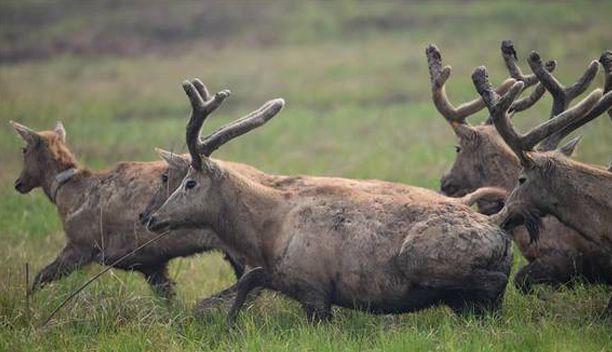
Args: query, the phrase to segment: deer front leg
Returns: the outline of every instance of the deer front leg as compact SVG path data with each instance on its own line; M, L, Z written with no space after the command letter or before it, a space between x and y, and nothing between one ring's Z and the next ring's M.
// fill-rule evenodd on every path
M332 319L331 304L328 298L324 295L318 294L313 292L301 298L302 307L306 315L307 321L310 323L328 322Z
M515 276L515 286L524 294L531 293L534 285L545 284L555 287L569 283L576 275L577 270L575 260L570 256L555 255L553 256L540 257L523 267L519 271Z
M268 277L264 269L260 267L256 267L247 272L241 277L236 285L236 297L228 314L228 326L232 327L240 310L245 302L248 295L252 290L258 287L266 287L268 284Z
M224 256L224 259L229 262L230 266L231 265L237 280L241 278L244 273L245 269L245 265L240 260L236 258L232 255L226 252Z
M167 268L167 262L157 267L149 268L145 268L139 269L143 274L147 282L152 288L155 293L159 296L167 300L171 300L175 296L174 287L174 282L168 277Z
M67 244L62 250L54 261L49 264L36 275L30 291L34 292L40 289L48 283L55 281L90 263L92 260L92 251L89 249L70 244Z

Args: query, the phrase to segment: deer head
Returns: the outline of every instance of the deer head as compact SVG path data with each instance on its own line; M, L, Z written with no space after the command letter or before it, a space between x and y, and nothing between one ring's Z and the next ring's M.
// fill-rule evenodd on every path
M538 239L538 220L542 215L553 214L564 222L565 217L559 210L560 204L571 207L574 202L568 200L566 196L571 189L588 186L589 179L578 176L590 167L572 160L567 157L576 144L576 140L571 141L566 145L558 149L545 151L535 150L536 145L561 131L569 133L568 126L576 128L607 111L612 105L612 92L603 95L601 89L596 90L578 104L561 112L556 116L525 134L518 133L512 126L510 116L513 103L524 87L524 82L517 82L502 96L495 92L489 82L486 69L481 66L474 71L472 78L476 89L483 99L489 111L493 122L500 135L520 161L522 170L514 189L506 200L506 204L499 216L503 227L509 229L524 222L532 239ZM606 171L593 168L595 175ZM534 52L530 56L531 61L538 57Z
M219 186L223 183L226 175L223 169L216 164L210 157L212 153L225 143L264 124L277 114L284 107L284 100L279 98L268 101L258 109L243 117L222 127L202 140L200 136L200 130L206 118L231 94L227 89L217 93L211 98L204 84L200 80L196 79L191 82L187 81L183 82L183 88L191 103L192 111L186 130L186 140L191 158L190 166L185 177L175 191L149 219L147 227L155 232L167 228L197 226L201 220L209 224L213 218L216 222L219 210L224 206Z
M490 118L480 125L471 126L466 119L486 107L481 97L455 107L449 100L445 91L445 84L450 76L451 70L450 66L443 67L440 51L432 44L426 49L431 81L433 102L437 109L450 125L459 140L456 149L457 155L454 163L451 168L441 179L441 191L445 194L451 196L461 196L484 186L495 186L511 189L520 168L519 161L501 138L492 125ZM517 80L524 83L523 89L536 85L533 91L528 95L514 103L513 111L524 111L534 105L545 93L545 89L535 75L524 75L517 63L517 54L511 41L502 41L501 50L504 61L511 77L502 83L497 90L497 94L504 94ZM490 213L500 210L494 204L490 210L480 204L482 212ZM549 61L546 65L546 70L553 71L556 65L555 61Z
M76 159L66 145L66 132L61 122L57 122L53 130L47 131L36 132L25 126L16 122L10 121L11 125L23 140L27 144L22 148L23 158L23 168L19 177L15 182L15 189L21 193L28 193L33 189L39 187L43 187L48 196L52 196L50 193L50 188L54 178L63 171L76 167L77 163Z
M161 159L165 161L167 165L165 170L162 174L159 181L159 187L156 192L150 200L143 211L139 214L139 218L142 224L146 225L152 213L161 207L163 204L178 187L186 175L190 165L190 160L188 157L165 150L157 148L155 149Z

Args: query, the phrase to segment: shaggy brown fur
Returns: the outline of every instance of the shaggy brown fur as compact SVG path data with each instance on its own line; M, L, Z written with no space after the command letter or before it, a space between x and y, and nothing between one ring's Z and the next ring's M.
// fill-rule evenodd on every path
M219 164L232 169L252 181L281 191L292 192L313 192L317 189L340 186L359 189L364 192L375 194L398 195L409 195L415 193L412 188L393 183L375 180L365 180L359 181L334 177L290 176L267 174L247 165L218 160L214 161ZM149 202L141 216L141 221L144 225L149 221L150 217L168 198L180 185L188 172L191 159L186 155L180 155L158 149L159 156L166 161L168 165L167 171L159 182L158 190ZM485 187L459 198L448 198L449 201L470 206L482 199L489 199L493 201L504 200L508 193L499 188ZM195 309L196 315L201 316L210 310L214 310L225 304L231 303L235 298L237 286L235 285L220 293L199 302Z
M257 285L279 291L300 301L309 320L330 319L332 304L380 313L396 313L413 311L438 304L446 304L459 313L469 308L483 309L498 308L501 302L512 260L509 238L485 216L477 213L459 202L431 191L415 187L395 185L401 192L386 192L363 186L361 181L350 180L298 189L280 190L249 179L198 152L209 149L197 143L198 134L188 130L200 127L211 110L204 108L211 100L202 98L191 82L185 82L184 87L194 110L188 127L187 142L194 162L182 184L150 218L149 227L157 232L170 228L199 227L212 227L229 247L245 257L247 266L256 267L238 282L238 297L230 314L230 322L238 311L244 294ZM283 101L268 102L272 109ZM385 188L389 183L374 180Z

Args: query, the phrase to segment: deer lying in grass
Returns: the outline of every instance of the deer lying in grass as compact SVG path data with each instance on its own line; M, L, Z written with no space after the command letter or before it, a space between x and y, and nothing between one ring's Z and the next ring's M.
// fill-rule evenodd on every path
M404 194L382 193L339 184L328 184L298 189L280 190L248 179L210 158L210 154L224 143L255 127L247 117L224 127L200 141L199 132L204 121L223 96L218 94L210 100L204 96L188 81L183 86L193 108L187 128L186 140L191 156L191 166L180 186L149 219L148 228L154 231L190 227L211 227L227 245L245 258L246 265L254 268L239 279L237 297L229 316L230 323L234 320L248 292L255 287L263 287L279 291L301 302L309 321L331 319L331 304L382 313L396 313L414 311L437 304L446 304L455 311L496 309L500 306L512 260L510 240L500 228L490 223L488 218L453 200L429 190L407 186ZM281 99L267 103L283 105Z
M18 192L27 193L40 186L47 196L57 207L67 239L67 243L55 260L39 272L35 277L31 290L35 291L46 284L59 279L92 262L108 265L154 237L137 220L138 210L142 209L157 187L156 181L163 176L167 168L163 162L123 162L106 171L93 172L81 166L65 144L66 132L62 124L58 123L52 131L36 132L18 123L10 123L27 144L23 149L24 167L14 186ZM140 271L155 292L169 299L173 293L173 283L167 275L167 264L173 258L187 256L223 247L217 236L210 230L190 230L177 230L174 235L146 247L121 263L119 269ZM237 277L241 277L243 266L234 254L225 256L232 265Z
M509 116L509 112L513 103L523 86L522 82L516 82L509 91L501 97L492 90L485 67L478 67L472 75L475 87L488 107L495 126L501 136L518 158L523 168L517 184L507 199L504 207L500 213L494 216L502 226L509 229L521 223L532 221L547 214L552 214L566 225L572 228L601 248L600 262L606 264L606 273L608 278L612 277L612 173L606 169L592 166L570 159L561 151L534 151L535 146L551 137L556 138L558 133L569 133L574 129L604 113L612 108L612 91L607 92L602 99L602 90L598 89L574 107L565 110L549 121L538 126L526 134L521 134L513 129ZM539 79L547 86L558 87L559 83L549 73ZM537 53L532 53L529 60L538 67L541 62ZM535 231L529 234L537 238L539 232ZM607 310L612 309L612 298Z
M451 170L441 178L441 189L444 194L451 196L460 196L479 187L490 186L500 187L508 191L513 189L521 169L520 162L495 129L490 118L480 125L472 126L465 120L471 115L485 108L483 100L479 98L456 108L449 102L445 92L444 86L450 74L450 67L443 69L440 51L433 45L427 48L426 52L429 63L434 104L452 127L459 141L457 148L457 156ZM513 237L523 255L529 262L515 275L515 283L522 292L529 292L534 284L547 284L556 286L569 283L578 277L592 283L610 282L611 278L606 272L605 265L600 264L601 248L583 237L576 231L564 225L553 216L547 216L542 219L544 224L538 242L532 242L523 226L512 230ZM513 102L512 109L514 113L525 110L534 104L545 93L545 88L536 74L524 75L517 64L516 53L511 41L503 41L502 46L502 55L512 78L523 83L523 90L538 83L531 95ZM562 93L553 95L555 107L551 113L553 117L564 110L571 101L586 90L596 74L599 65L595 62L590 64L583 76L569 88L563 89ZM484 214L494 214L504 205L480 200L479 207ZM543 72L551 72L555 67L555 62L551 61L544 65L540 63L535 71L539 76ZM577 140L573 140L560 150L568 155L573 152ZM603 54L600 60L605 69L607 80L611 77L609 65L605 65L607 54ZM496 91L502 95L510 88L506 80ZM550 144L549 149L555 149L560 139L556 136L558 142Z
M404 185L375 180L359 181L335 177L289 176L275 175L264 173L254 168L240 164L241 168L233 167L237 171L243 176L257 183L283 191L304 191L318 187L340 185L344 187L357 188L366 192L374 192L378 194L395 194L399 195L412 193L412 189ZM167 169L160 181L158 190L151 199L140 217L142 224L146 224L152 215L180 185L187 174L191 160L188 156L176 154L165 150L157 149L159 156L168 164ZM227 289L200 301L194 311L197 316L201 316L212 310L215 310L232 302L235 298L237 286L233 285ZM508 193L500 188L492 187L484 187L459 198L451 198L447 200L470 206L480 200L485 199L492 201L504 200ZM232 162L214 160L227 167L232 167ZM254 292L251 298L257 296L258 292Z

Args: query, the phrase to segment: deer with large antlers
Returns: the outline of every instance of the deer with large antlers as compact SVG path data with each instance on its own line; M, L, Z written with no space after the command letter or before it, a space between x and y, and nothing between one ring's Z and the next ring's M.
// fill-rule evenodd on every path
M246 258L246 264L254 268L242 277L237 286L238 294L229 316L230 323L234 320L248 292L255 287L263 287L281 292L301 302L309 321L331 319L331 304L382 313L396 313L413 311L438 304L447 304L458 313L472 308L479 311L498 308L505 289L512 259L510 240L500 228L490 223L489 219L457 201L425 189L403 185L403 193L375 191L367 186L368 181L345 180L336 184L320 184L305 188L282 190L248 179L210 158L210 153L225 142L259 125L255 121L263 111L239 120L200 140L199 131L204 121L225 95L221 92L208 100L188 81L183 86L193 108L186 135L192 162L187 175L178 188L150 218L148 227L154 231L195 226L212 228L227 245ZM281 109L282 100L272 100L263 109ZM376 181L379 185L388 184L392 189L398 185Z
M509 229L521 223L528 222L547 214L552 214L565 224L574 229L601 248L601 262L607 264L607 278L612 278L612 196L612 173L606 169L589 165L570 159L560 150L549 150L539 151L534 147L561 132L568 132L568 125L574 128L597 117L612 108L612 90L602 96L602 89L597 89L579 103L569 109L566 105L563 111L555 110L555 117L524 134L517 132L513 127L509 116L511 107L523 86L522 82L515 83L505 95L501 96L494 92L488 80L488 75L484 67L479 67L474 71L472 78L475 86L488 108L495 126L504 140L519 159L523 170L514 189L507 199L505 206L500 213L494 216L502 226ZM537 64L539 56L533 52L530 56L531 61ZM529 234L538 237L538 230ZM607 310L612 309L612 298Z
M452 196L460 196L479 187L490 186L500 187L508 191L512 191L521 170L520 161L501 137L493 125L490 116L483 124L470 125L466 118L487 107L480 97L469 103L463 104L458 108L454 108L445 91L445 84L450 75L451 68L443 66L440 51L432 44L426 50L429 66L434 104L443 117L449 122L459 141L456 158L452 168L441 178L441 189L443 193ZM512 235L520 250L529 263L518 271L514 282L522 292L529 292L535 284L557 285L570 283L577 277L593 283L608 282L611 278L607 275L605 266L600 263L600 248L571 228L567 227L553 216L547 216L542 219L544 225L541 230L538 243L532 242L525 228L521 227L513 229ZM522 92L530 86L536 85L531 94L512 103L511 109L514 114L525 110L534 104L546 92L546 85L540 82L541 73L551 76L556 64L553 60L544 64L540 61L534 74L524 74L517 63L518 57L511 41L503 41L501 46L502 56L512 79L507 80L495 91L499 94L505 94L515 81L523 82ZM598 68L596 62L590 64L584 74L569 89L561 89L567 93L553 95L556 106L564 106L577 96L585 91L595 76ZM504 203L481 200L478 204L481 212L488 214L497 213ZM606 74L606 80L610 80L610 66L605 64L608 53L604 54L600 60ZM578 140L573 140L561 149L571 155ZM556 135L559 141L568 134L566 129L563 135ZM534 66L530 59L530 66Z
M138 211L142 209L157 188L157 179L167 179L168 167L162 162L123 162L107 170L95 172L81 166L66 144L66 131L60 122L53 130L37 132L16 122L10 123L27 145L23 149L24 167L14 186L19 193L27 193L36 188L40 187L57 208L68 242L55 259L36 275L30 291L34 291L91 263L109 265L151 239L153 235L137 221ZM227 259L233 267L237 277L241 276L244 268L239 258L226 250L214 232L209 229L177 230L173 235L151 244L117 264L118 268L142 273L155 292L165 298L172 298L174 282L168 277L167 266L171 259L214 250L225 251ZM231 165L242 173L250 172L246 166Z

